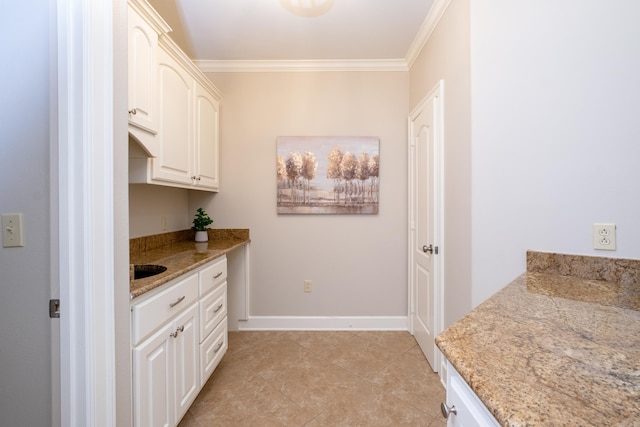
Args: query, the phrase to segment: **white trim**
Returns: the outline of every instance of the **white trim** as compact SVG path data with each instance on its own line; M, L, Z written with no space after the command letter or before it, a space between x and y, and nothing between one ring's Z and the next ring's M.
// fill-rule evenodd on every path
M292 72L337 71L341 72L356 71L408 71L408 67L405 59L386 59L384 60L273 60L269 61L253 60L197 60L193 62L204 72Z
M406 55L405 61L409 69L413 65L419 54L437 26L437 25L447 9L451 1L452 0L435 0L426 18L416 36Z
M58 185L59 272L61 309L60 357L61 363L61 424L65 426L115 426L114 266L113 147L113 7L112 2L95 2L88 0L75 0L66 2L57 2L58 58Z
M347 316L343 317L337 316L316 316L250 316L248 320L239 322L239 329L242 330L397 330L408 331L408 320L407 316L391 316L367 317Z

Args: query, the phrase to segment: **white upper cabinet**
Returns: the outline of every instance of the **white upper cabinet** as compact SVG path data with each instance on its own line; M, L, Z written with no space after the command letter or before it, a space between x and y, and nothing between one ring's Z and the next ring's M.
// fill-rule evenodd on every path
M148 155L156 156L158 146L155 138L158 128L158 112L157 89L158 62L157 57L159 35L171 30L164 20L145 2L132 2L128 3L128 95L129 131L140 143Z
M170 29L158 32L159 25L149 22L155 12L145 0L129 0L129 117L130 121L129 132L144 150L145 155L130 153L129 166L129 182L134 183L145 183L209 191L219 191L219 107L222 96L220 92L166 34Z
M159 54L159 81L160 119L158 139L159 143L159 149L158 156L152 160L152 180L163 180L178 184L191 185L192 181L193 136L191 120L194 100L193 81L182 65L164 50L160 49Z
M217 191L219 188L219 175L218 171L219 165L219 143L218 139L219 131L219 101L208 91L200 84L196 82L195 91L195 112L194 116L195 120L194 151L194 172L196 179L196 185L205 188Z

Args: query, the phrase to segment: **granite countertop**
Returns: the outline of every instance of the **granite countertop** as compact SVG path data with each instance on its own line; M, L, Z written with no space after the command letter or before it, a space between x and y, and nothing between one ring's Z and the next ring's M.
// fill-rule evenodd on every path
M589 257L536 252L528 252L526 272L438 336L435 343L502 426L640 426L640 260Z
M209 229L209 242L198 243L194 242L194 231L188 230L130 239L130 264L158 264L167 267L166 271L157 275L136 280L130 280L130 294L131 300L211 261L233 250L250 242L249 229Z

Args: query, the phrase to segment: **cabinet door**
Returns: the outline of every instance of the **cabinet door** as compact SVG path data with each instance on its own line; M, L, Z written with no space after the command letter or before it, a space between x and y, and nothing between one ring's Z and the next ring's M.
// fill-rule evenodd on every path
M134 423L135 427L144 427L171 426L174 418L173 411L173 367L172 363L173 339L171 335L174 326L172 321L133 350L133 401Z
M175 328L178 332L176 336L173 340L174 350L175 394L175 425L177 425L195 399L200 389L199 362L199 340L198 303L194 303L188 310L176 318L174 322Z
M219 124L219 102L214 99L201 85L196 83L195 121L194 170L196 178L195 182L196 186L218 191L219 187L219 143L218 138L219 132L218 128Z
M159 123L158 127L159 151L158 156L153 159L152 179L190 185L192 184L191 162L193 157L192 134L193 80L179 63L163 49L159 49L158 54L159 67L158 71L159 89Z
M157 61L156 54L158 47L158 35L146 21L141 17L129 6L128 13L128 87L129 123L147 131L155 134L157 130L157 103L155 98L157 91Z
M446 397L447 404L450 408L455 406L456 410L456 414L450 414L448 421L448 427L500 427L495 419L469 386L451 364L448 364L447 370L448 374Z

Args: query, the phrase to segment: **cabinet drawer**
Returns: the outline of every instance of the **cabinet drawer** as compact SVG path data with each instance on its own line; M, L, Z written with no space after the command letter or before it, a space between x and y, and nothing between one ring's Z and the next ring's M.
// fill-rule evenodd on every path
M226 256L222 256L219 260L215 261L211 266L205 268L199 272L199 278L200 286L199 291L201 296L203 295L225 281L227 277L227 263Z
M212 292L200 300L200 342L204 341L207 337L227 314L227 303L226 282L224 282L220 285Z
M228 349L227 330L227 318L225 317L218 325L205 341L200 346L200 362L201 384L203 386L213 372Z
M193 274L155 295L139 303L132 306L132 338L134 346L152 332L198 299L198 274Z

